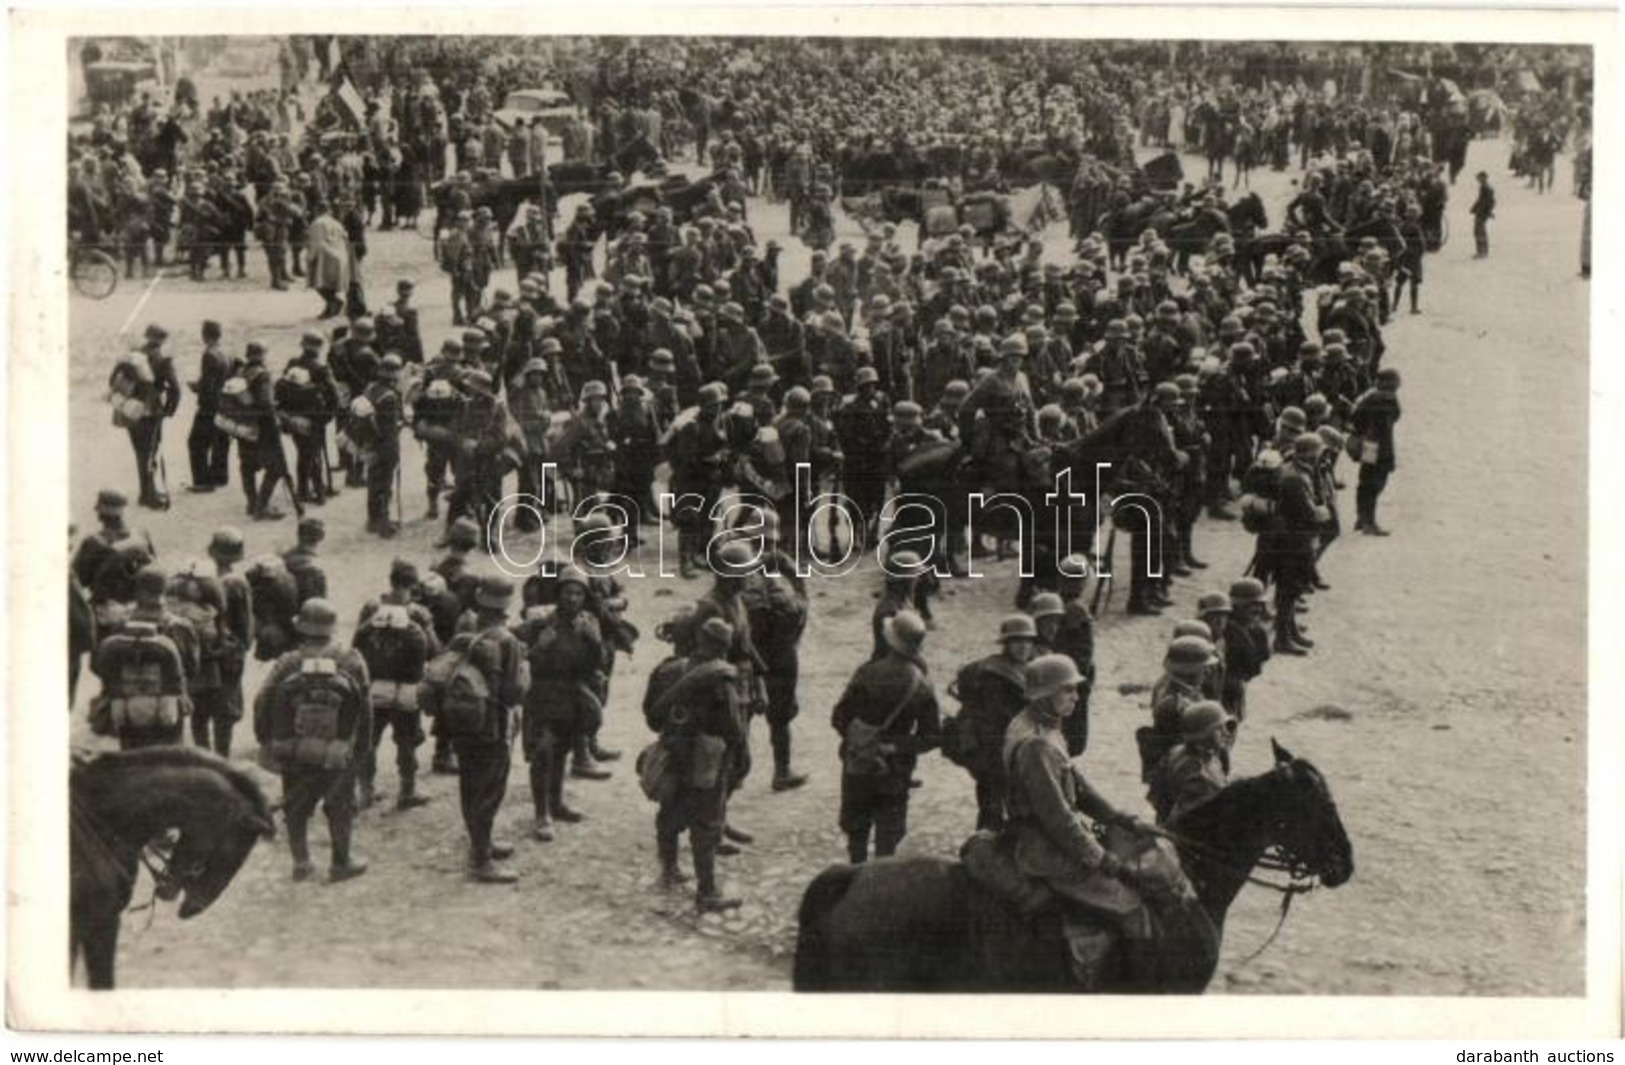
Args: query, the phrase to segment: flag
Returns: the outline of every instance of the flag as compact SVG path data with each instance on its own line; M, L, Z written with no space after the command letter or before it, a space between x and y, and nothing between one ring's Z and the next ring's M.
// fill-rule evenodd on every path
M349 123L358 129L365 129L366 107L363 99L346 72L342 68L334 73L333 86L334 94Z

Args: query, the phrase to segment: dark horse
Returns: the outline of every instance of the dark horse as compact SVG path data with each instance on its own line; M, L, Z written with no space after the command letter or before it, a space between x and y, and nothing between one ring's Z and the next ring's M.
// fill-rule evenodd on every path
M1162 925L1186 949L1155 986L1135 985L1124 970L1120 948L1098 986L1081 987L1072 980L1054 912L1029 922L1015 915L1004 902L971 881L960 862L934 858L885 859L863 866L837 865L819 874L805 892L799 912L799 935L793 975L795 990L853 992L1122 992L1201 993L1216 970L1226 910L1266 853L1274 849L1290 866L1332 888L1353 876L1352 848L1325 780L1310 762L1294 757L1272 741L1276 765L1266 774L1237 781L1166 826L1198 900L1181 921Z
M1237 267L1249 284L1257 284L1260 279L1263 257L1257 254L1254 238L1268 228L1269 223L1267 211L1258 193L1250 191L1228 206L1227 213L1231 233L1234 238Z
M191 748L156 747L73 760L70 770L70 966L82 953L91 989L112 989L121 914L131 902L144 847L169 832L179 831L159 880L166 896L183 893L178 915L185 920L206 910L237 874L256 842L275 835L272 813L258 785L247 774L214 755Z

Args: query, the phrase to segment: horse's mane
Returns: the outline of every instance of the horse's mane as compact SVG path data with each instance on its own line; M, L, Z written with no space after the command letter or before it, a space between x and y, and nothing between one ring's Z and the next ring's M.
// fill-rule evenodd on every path
M76 751L71 765L74 775L136 769L212 770L223 776L231 787L250 805L256 814L271 822L273 815L263 791L251 775L215 754L195 748L176 746L157 746L126 751L106 752L85 759Z
M1285 765L1297 763L1278 763L1269 770L1255 776L1236 779L1206 800L1186 810L1168 824L1169 830L1200 840L1211 838L1210 829L1213 822L1224 819L1238 804L1254 801L1268 790L1279 785Z

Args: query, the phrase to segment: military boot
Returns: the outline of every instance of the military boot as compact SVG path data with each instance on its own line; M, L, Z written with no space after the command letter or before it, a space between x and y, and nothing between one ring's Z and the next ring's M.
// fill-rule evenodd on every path
M405 811L426 805L431 801L429 797L420 795L416 792L415 781L416 772L403 772L400 779L400 788L396 804L397 811Z
M782 792L799 788L807 782L808 778L805 774L796 772L791 768L791 743L787 724L773 727L773 743L774 771L771 787L774 792Z
M677 836L657 835L657 847L661 868L661 886L665 889L675 889L688 882L689 876L680 869L678 853L679 840Z
M585 815L567 805L564 794L565 767L563 753L554 754L551 763L547 790L550 812L553 820L567 824L585 821Z
M293 860L292 879L297 882L309 880L314 874L315 868L311 860L308 845L308 822L303 820L296 821L290 818L286 822L289 845Z
M1303 656L1308 652L1291 638L1291 627L1292 613L1287 610L1279 610L1275 619L1275 632L1272 649L1275 653L1296 656Z
M738 909L742 903L740 899L724 895L718 887L716 877L714 844L692 841L692 848L695 871L698 884L696 899L697 908L703 913L715 913Z
M532 837L539 842L551 842L555 839L550 807L549 753L545 751L538 751L531 765L529 775L535 814L535 823Z
M609 780L612 775L610 771L599 766L591 751L588 737L582 735L577 737L573 747L573 762L570 775L581 779L594 780Z
M348 817L329 819L332 861L329 876L329 883L337 883L364 875L368 868L368 863L352 855L351 850L353 823Z

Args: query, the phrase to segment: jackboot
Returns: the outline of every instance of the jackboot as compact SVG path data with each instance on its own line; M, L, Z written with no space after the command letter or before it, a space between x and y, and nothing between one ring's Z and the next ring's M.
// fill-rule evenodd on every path
M622 756L622 751L615 749L605 748L599 744L597 732L587 738L587 748L593 760L600 763L618 761Z
M1295 656L1305 656L1308 652L1302 647L1292 640L1290 633L1290 614L1285 612L1278 612L1276 619L1274 640L1272 646L1273 653Z
M329 883L337 883L364 875L368 867L367 862L352 855L351 850L353 823L349 817L329 818L332 861L329 873Z
M366 777L358 780L357 801L358 810L368 810L376 803L378 796L373 777Z
M296 821L288 817L286 823L289 845L293 860L292 879L297 882L309 880L314 874L315 868L311 860L308 845L308 821L301 820Z
M748 845L755 842L755 837L750 833L737 828L730 823L725 823L723 829L723 835L726 840L736 843Z
M539 842L551 842L554 838L553 826L550 808L549 755L544 752L538 754L531 764L529 773L535 816L533 838Z
M1289 636L1292 641L1305 648L1311 648L1315 647L1315 641L1305 636L1295 616L1288 618L1287 631Z
M772 742L774 765L774 771L771 787L774 792L783 792L802 787L808 780L806 774L795 772L791 765L791 742L788 723L772 727Z
M595 780L609 780L613 774L598 765L591 752L589 738L583 735L577 737L574 746L571 775L580 779Z
M670 836L657 835L657 848L661 869L661 886L665 889L677 888L688 882L689 876L681 870L678 857L679 839L676 835Z
M585 821L585 815L567 805L564 795L565 763L565 752L559 751L552 756L547 789L550 812L554 821L569 824Z
M868 859L868 832L862 834L852 833L847 835L847 846L850 864L858 865L865 864Z
M428 797L420 795L416 792L415 783L415 772L402 774L400 780L400 790L397 798L396 807L398 811L405 811L426 805L432 800Z
M697 884L696 906L703 913L721 912L736 909L742 904L740 899L724 895L720 890L717 883L714 845L691 839L692 852Z

